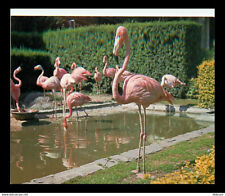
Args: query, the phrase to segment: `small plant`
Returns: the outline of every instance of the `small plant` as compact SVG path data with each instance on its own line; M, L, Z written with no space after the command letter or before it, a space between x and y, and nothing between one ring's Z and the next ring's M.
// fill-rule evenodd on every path
M214 184L215 182L215 151L214 146L213 146L209 155L204 155L200 157L199 157L195 160L194 164L192 164L188 161L185 162L185 166L181 167L180 171L176 171L172 173L168 174L167 174L163 177L150 181L151 184Z
M215 63L214 58L213 60L203 61L202 64L198 66L198 71L197 84L199 93L198 94L198 105L199 107L208 108L213 108L215 103L215 95L214 97L215 89Z

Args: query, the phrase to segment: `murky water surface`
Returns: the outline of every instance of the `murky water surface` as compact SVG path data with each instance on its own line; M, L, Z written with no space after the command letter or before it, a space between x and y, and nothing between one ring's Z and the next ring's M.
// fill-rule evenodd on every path
M137 113L121 113L117 114L104 116L92 117L78 121L74 118L70 119L67 130L63 130L62 121L51 122L47 119L41 120L37 123L32 125L28 125L20 128L11 128L10 165L10 173L11 183L21 183L30 181L31 179L38 178L83 165L97 159L117 154L133 149L138 148L139 136L139 119ZM173 137L180 134L199 129L207 124L203 125L191 118L185 117L177 117L165 115L147 115L147 145L154 142L167 138Z

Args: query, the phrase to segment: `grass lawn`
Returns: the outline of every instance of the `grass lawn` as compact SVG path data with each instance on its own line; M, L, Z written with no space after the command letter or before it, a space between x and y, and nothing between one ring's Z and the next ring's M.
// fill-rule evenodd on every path
M168 173L178 170L182 166L184 166L184 161L188 160L193 163L197 156L201 156L205 154L209 154L208 150L214 145L214 133L209 133L201 136L188 141L181 142L173 146L166 148L163 150L150 155L146 155L146 172L150 174L152 178L157 178L163 176ZM150 180L148 179L140 179L136 178L136 175L131 173L131 169L132 170L136 169L136 161L125 163L121 162L113 167L98 171L94 173L84 177L77 177L64 183L67 184L149 184Z

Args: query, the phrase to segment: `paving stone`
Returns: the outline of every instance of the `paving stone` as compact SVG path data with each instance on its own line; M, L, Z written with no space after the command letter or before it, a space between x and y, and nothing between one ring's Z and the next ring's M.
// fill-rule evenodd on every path
M148 154L157 152L163 149L158 143L154 143L154 144L149 145L145 147L145 154Z

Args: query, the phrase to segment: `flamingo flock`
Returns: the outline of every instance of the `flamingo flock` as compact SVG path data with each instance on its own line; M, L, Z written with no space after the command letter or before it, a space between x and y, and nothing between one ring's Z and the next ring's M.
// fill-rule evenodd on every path
M139 148L138 153L137 169L132 172L136 173L140 173L141 146L142 146L143 152L142 158L143 160L143 175L145 172L145 142L147 137L146 130L146 109L151 104L164 100L172 104L173 97L169 92L164 89L164 87L174 88L178 85L186 85L174 76L168 74L163 76L161 84L153 78L136 73L132 73L127 70L130 58L130 43L128 35L128 31L124 26L119 26L116 31L115 40L113 50L113 54L118 60L119 52L124 42L125 43L126 51L125 58L120 69L118 64L113 68L108 66L108 60L107 56L103 56L103 63L105 63L102 74L106 77L113 79L112 83L112 95L115 101L121 104L137 103L140 126ZM82 105L91 101L90 97L79 92L76 92L76 84L80 84L80 91L82 90L81 86L81 82L87 80L87 77L92 75L90 72L82 67L77 67L75 62L72 63L71 68L72 72L70 73L64 69L59 67L60 65L60 57L57 57L55 61L53 75L50 77L44 76L44 68L40 65L36 65L33 70L40 70L41 72L35 84L42 87L44 91L44 97L45 95L45 90L52 90L54 98L54 107L53 112L56 116L56 91L61 91L63 99L63 118L64 116L63 126L67 129L67 119L72 116L72 107L82 106ZM11 85L10 90L12 98L16 101L16 107L19 112L23 112L19 106L20 88L22 84L21 80L16 75L22 70L19 66L13 73L13 78L19 82L18 84L14 84L12 78L10 81ZM97 87L97 91L100 95L100 83L103 77L96 66L94 77ZM119 94L118 89L119 82L123 82L123 91L122 95ZM69 109L69 114L65 115L66 104ZM143 109L144 115L142 115L142 107ZM72 90L75 85L75 91ZM84 111L87 117L89 115ZM69 90L68 94L65 90Z

